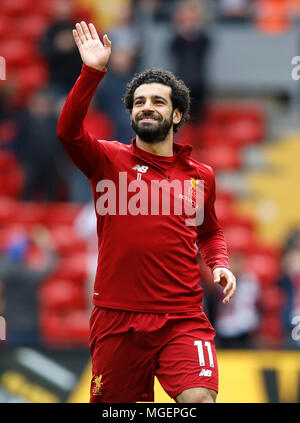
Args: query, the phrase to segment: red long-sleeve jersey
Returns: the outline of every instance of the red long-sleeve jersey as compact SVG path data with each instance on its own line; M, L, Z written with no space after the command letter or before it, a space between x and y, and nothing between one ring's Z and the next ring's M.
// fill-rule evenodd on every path
M98 71L83 65L81 73L67 99L59 118L57 135L70 158L89 179L94 197L97 226L99 254L94 288L93 303L103 307L143 312L162 313L172 313L199 310L203 294L203 290L199 284L201 276L197 255L197 246L205 262L212 270L217 267L229 268L227 249L222 230L218 222L214 209L215 193L215 179L213 169L190 158L191 146L174 144L174 155L170 157L157 156L144 151L137 147L134 139L129 146L116 141L98 140L84 128L84 119L94 92L106 71ZM130 213L124 209L124 201L121 206L121 197L126 199L127 203L138 204L134 197L138 191L128 190L129 184L140 179L150 188L152 181L203 181L204 195L204 219L201 225L186 225L186 216L173 213L163 214L159 206L159 213ZM106 186L106 191L101 189L101 181L111 181L112 186ZM110 214L101 212L110 202ZM180 196L183 202L190 199L185 196ZM107 193L110 187L110 197L115 193L115 198L110 198Z

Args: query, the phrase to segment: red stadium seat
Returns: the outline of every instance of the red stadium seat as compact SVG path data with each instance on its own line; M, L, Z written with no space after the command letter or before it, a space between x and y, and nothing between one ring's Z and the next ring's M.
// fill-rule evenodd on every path
M52 203L48 205L47 211L46 222L49 226L58 225L72 225L74 222L78 214L82 208L82 204L55 203Z
M206 110L204 122L198 126L188 123L182 128L177 136L178 142L184 144L191 144L197 148L205 148L208 146L224 145L235 146L242 146L259 143L264 138L266 130L266 124L263 110L261 105L256 102L226 102L224 103L218 103L210 105Z
M55 341L57 342L66 340L67 331L65 326L62 324L63 320L60 313L55 312L46 310L46 311L42 310L39 315L39 323L41 335L44 341L47 342Z
M212 166L216 171L227 170L235 170L241 167L241 155L239 149L223 144L225 145L212 145L200 150L194 149L191 155L194 159L202 163Z
M15 68L21 66L29 65L38 57L36 47L31 43L27 41L21 40L0 40L0 55L5 58L6 62L8 68Z
M284 335L283 327L278 310L277 312L263 313L260 323L259 331L259 335L265 348L278 348L282 343Z
M233 220L235 215L233 207L233 202L232 198L223 196L217 194L215 204L215 208L217 217L221 224L228 222Z
M9 119L3 120L0 124L0 146L5 145L3 146L8 146L8 145L13 143L18 133L18 126L16 122L12 119L7 118Z
M15 29L13 34L11 34L11 39L20 39L37 42L43 35L48 27L49 21L46 17L42 15L36 14L36 10L34 13L22 18L15 19L14 26Z
M261 297L260 299L264 313L269 313L274 312L275 314L279 312L284 303L284 298L280 289L277 283L274 283L275 284L264 286L263 285L263 289L261 291ZM276 281L277 282L278 282L278 277Z
M2 196L16 199L19 198L24 182L24 173L22 168L18 162L13 154L8 152L2 151L0 154L0 196Z
M45 344L55 346L71 346L88 345L89 331L89 311L73 311L66 313L57 312L57 311L42 310L39 316L41 336Z
M43 224L45 219L46 205L41 204L33 202L15 202L14 213L11 214L10 219L10 223L17 223L26 225L30 225L34 224L39 223Z
M86 293L83 285L70 280L64 280L52 278L44 282L41 286L39 292L39 298L40 306L44 309L51 310L64 311L68 310L81 309L85 310L87 307L86 297Z
M257 253L247 254L246 261L246 265L248 269L256 273L262 284L269 284L276 283L280 275L281 267L280 262L277 257L271 255L258 252Z
M16 216L18 208L17 203L16 201L10 198L0 196L0 225L5 225L5 227L11 223L13 222L14 216Z
M256 102L227 102L225 103L216 104L208 108L206 115L207 135L209 134L209 130L211 130L211 134L219 132L217 136L221 141L224 137L227 143L238 145L252 144L261 141L265 134L265 124L264 113L260 104ZM212 136L204 137L208 142L212 140Z
M14 27L14 21L13 19L8 17L3 14L1 14L0 17L0 40L5 40L10 38L11 35L12 37L15 28Z
M53 16L56 3L60 2L62 0L50 0L52 1L46 0L39 0L34 9L35 14L37 14L44 17L48 19L51 19Z
M203 138L203 126L191 125L188 121L180 130L178 134L176 132L174 140L178 143L183 144L189 144L197 148L201 147L204 143Z
M39 315L39 323L41 336L45 344L51 346L72 346L72 340L70 339L69 332L68 328L66 324L66 313L57 312L57 311L42 310Z
M58 230L61 234L55 233L58 238L58 243L62 242L60 234L70 235L73 229L65 227L73 224L76 217L82 206L81 204L55 204L57 203L44 204L36 202L16 202L9 200L10 201L1 198L0 201L0 224L2 220L8 223L20 223L29 224L37 222L47 225L51 229ZM73 233L72 242L75 239ZM1 153L0 155L0 165L1 163ZM1 165L0 167L0 175L1 173ZM0 187L2 181L0 179ZM2 202L4 205L1 207ZM82 242L76 239L76 241ZM67 244L70 241L66 241Z
M217 187L217 196L220 200L225 201L229 203L234 201L235 197L235 195L233 193L225 191L224 190Z
M224 234L225 239L228 245L228 249L233 252L235 251L245 253L247 253L253 244L255 239L254 225L252 221L240 219L240 220L235 216L231 222L227 221L225 225L225 221L222 222Z
M86 250L86 243L81 239L77 237L72 226L62 225L58 225L51 228L51 233L55 247L57 252L62 255L66 255L70 254L73 255L77 253L84 253Z
M112 138L114 131L114 126L110 118L105 113L98 111L94 110L90 110L87 114L85 121L85 125L88 131L92 133L96 137L99 139L104 139L108 140Z
M75 343L82 344L86 346L88 344L89 334L89 312L87 311L76 310L76 311L69 313L66 318L66 325L68 329L68 337Z
M19 15L26 15L30 14L30 13L35 6L35 4L34 0L2 0L1 3L1 12L4 16L6 15L10 15L14 16Z
M57 268L53 276L54 277L62 279L66 279L81 282L85 282L87 277L87 258L86 254L73 254L66 257L62 257L58 264Z
M19 103L26 103L32 93L37 90L41 89L47 84L49 79L49 75L47 66L40 62L36 62L19 68L11 70L11 74L14 78L16 82L17 88L22 100L19 101Z

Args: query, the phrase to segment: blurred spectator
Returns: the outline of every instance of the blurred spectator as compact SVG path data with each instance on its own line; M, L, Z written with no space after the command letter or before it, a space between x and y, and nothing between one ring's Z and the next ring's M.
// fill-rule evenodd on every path
M174 16L174 26L175 34L170 44L170 50L175 62L176 67L175 72L177 76L184 80L191 91L191 124L199 124L202 118L206 101L207 86L207 61L210 48L210 39L204 28L204 9L201 5L191 2L184 2L177 7Z
M136 11L137 17L141 22L150 22L157 23L162 22L166 23L172 21L172 12L174 8L178 2L178 0L134 0L133 3L134 10Z
M122 98L125 92L126 85L132 78L136 69L136 59L137 51L135 46L128 46L121 44L115 44L112 50L108 66L108 72L96 92L96 96L97 106L110 117L114 125L115 131L113 135L114 139L129 145L131 140L135 135L130 125L130 119L127 110L122 102Z
M65 192L61 193L65 195L68 201L76 203L87 203L92 200L92 193L89 181L81 172L78 172L76 167L68 158L64 151L62 151L63 159L58 162L64 162L60 167L59 172L63 179ZM115 127L111 119L108 115L97 108L95 98L93 98L85 119L85 126L97 139L112 140L115 132ZM56 120L60 114L66 99L66 96L62 96L56 101L55 108Z
M217 13L220 21L224 22L233 23L247 22L251 16L252 12L253 0L218 0L218 8Z
M285 303L283 311L283 319L286 336L286 342L287 346L295 345L291 336L292 331L294 327L292 323L293 317L300 316L300 230L296 228L290 235L286 243L286 246L282 261L282 266L283 268L281 277L279 282L285 298Z
M93 135L99 139L112 140L114 135L115 127L110 117L102 111L97 108L96 104L96 100L93 98L90 105L89 109L85 118L85 126Z
M92 307L92 301L93 297L92 295L96 273L97 268L98 256L98 242L96 226L97 225L97 221L94 202L90 201L83 207L81 211L78 215L74 223L74 230L78 237L84 240L88 246L87 259L86 261L87 265L87 277L86 288L87 302L90 308Z
M24 168L26 178L23 199L27 201L31 200L42 199L46 201L50 201L57 200L58 190L63 177L61 173L66 159L63 150L57 140L56 132L57 120L54 110L53 103L53 99L47 90L34 93L19 120L21 134L18 140L16 150L18 157Z
M130 126L130 121L129 116L122 102L122 98L127 84L137 70L140 51L140 39L138 31L134 24L133 13L131 7L123 5L116 17L116 26L112 28L109 34L113 47L108 66L108 72L96 93L96 106L109 117L113 124L113 129L112 138L129 145L131 139L134 137L134 133ZM106 139L103 134L100 138Z
M116 0L110 1L88 0L82 0L80 2L89 7L92 12L92 20L97 28L98 28L100 33L110 33L112 29L116 28L118 25L119 14L126 10L131 7L132 0Z
M235 295L228 304L224 305L221 301L222 297L216 300L216 316L215 318L216 340L221 348L250 348L255 346L255 341L254 337L259 325L260 319L258 304L260 296L260 287L259 282L255 274L244 271L244 260L242 255L237 253L231 253L230 260L230 266L233 273L235 274L237 282L237 289Z
M5 85L1 87L0 94L0 149L12 150L13 152L15 146L14 144L18 134L19 130L16 119L16 111L14 105L15 87L9 84L5 84Z
M55 3L54 17L54 21L49 27L40 42L40 49L48 64L50 75L50 83L51 87L57 95L62 95L69 92L73 86L81 70L82 62L80 55L73 39L72 30L76 22L73 21L73 2L70 0L64 0Z
M133 6L138 23L153 22L155 19L155 14L157 9L160 2L159 0L133 0Z
M42 280L54 270L56 259L56 255L53 249L52 242L49 232L42 226L34 226L29 233L21 227L12 232L11 236L0 256L0 280L3 303L1 313L6 320L7 334L7 343L11 346L40 346L39 321L38 287Z
M299 249L300 247L300 229L296 228L292 230L286 240L284 249L286 253L287 252L292 249Z
M135 51L137 57L139 52L140 46L140 35L138 30L135 24L134 15L132 7L128 3L128 5L122 7L116 14L116 22L115 26L111 29L109 33L109 37L112 42L113 46L117 45L115 46L126 48Z

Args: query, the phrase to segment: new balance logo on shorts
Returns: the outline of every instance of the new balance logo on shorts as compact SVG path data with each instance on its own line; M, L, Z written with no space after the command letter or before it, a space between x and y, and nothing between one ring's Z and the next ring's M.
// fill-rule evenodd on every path
M201 369L200 374L199 372L199 376L211 377L210 376L212 375L212 371L207 369Z

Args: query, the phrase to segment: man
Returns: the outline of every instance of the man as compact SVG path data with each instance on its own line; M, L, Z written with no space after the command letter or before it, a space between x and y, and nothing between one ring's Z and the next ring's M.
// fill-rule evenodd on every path
M56 262L56 254L51 235L44 226L36 225L29 231L22 227L17 228L8 240L3 250L0 254L0 294L3 293L3 311L0 307L0 313L5 317L7 324L7 344L10 346L27 346L40 347L42 344L39 328L39 307L38 288L45 278L49 276L55 268ZM29 259L31 249L37 249L43 259L39 266L32 266Z
M218 372L214 342L215 333L202 310L201 301L203 291L199 285L200 275L195 242L208 266L213 270L214 283L220 283L224 288L224 303L228 302L235 292L235 278L229 269L226 245L214 211L215 183L213 169L190 158L191 147L173 144L173 132L188 118L189 104L189 90L168 71L150 70L136 76L128 85L124 99L136 137L129 146L120 143L96 140L85 128L83 122L90 102L100 80L104 77L111 50L111 43L106 33L101 42L93 24L77 23L73 35L83 61L82 72L66 101L58 123L58 137L71 158L90 180L96 208L99 255L93 300L95 306L91 316L90 348L93 362L93 374L90 402L121 402L154 401L153 386L155 375L167 393L178 402L214 402L218 391ZM203 221L186 217L193 215L189 209L186 213L162 212L163 204L157 205L152 194L156 183L169 184L173 182L184 183L188 181L189 190L183 195L172 190L172 200L193 205L204 213ZM204 207L200 207L196 193L198 186L203 187ZM137 184L141 192L136 193Z

